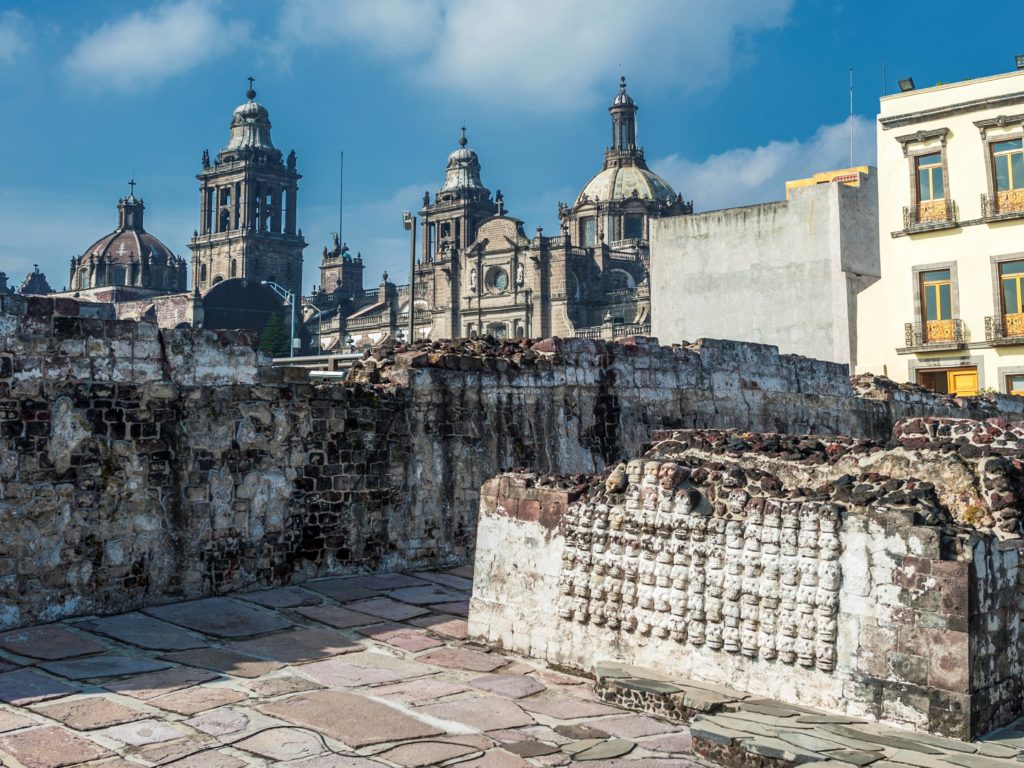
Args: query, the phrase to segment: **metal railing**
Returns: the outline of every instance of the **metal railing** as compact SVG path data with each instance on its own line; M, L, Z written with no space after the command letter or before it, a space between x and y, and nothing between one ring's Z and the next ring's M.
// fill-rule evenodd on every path
M968 332L962 320L958 319L905 323L905 347L909 349L918 349L930 347L945 347L961 345L967 342Z
M981 194L981 204L982 218L987 219L1012 218L1024 216L1024 190L1006 190L988 194Z
M1019 343L1024 343L1024 314L1017 313L985 317L985 331L986 341L1015 340Z
M903 226L904 230L912 231L916 230L923 231L948 227L957 224L959 220L959 213L956 201L952 200L924 201L915 206L903 207Z

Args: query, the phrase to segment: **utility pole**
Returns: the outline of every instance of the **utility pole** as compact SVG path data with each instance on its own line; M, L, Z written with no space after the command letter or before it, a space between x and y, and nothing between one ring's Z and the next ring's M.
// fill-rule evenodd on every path
M853 145L854 123L853 90L853 67L849 67L849 166L853 167Z

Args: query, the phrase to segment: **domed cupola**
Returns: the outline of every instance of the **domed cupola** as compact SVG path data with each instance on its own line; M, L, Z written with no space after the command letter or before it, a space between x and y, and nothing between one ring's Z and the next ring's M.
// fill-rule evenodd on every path
M476 152L467 146L466 130L463 126L458 148L450 154L447 162L445 182L438 192L439 198L449 193L467 195L475 197L489 197L489 191L482 183L480 176L481 166Z
M177 256L157 238L145 231L143 225L144 201L134 195L135 181L131 180L131 194L118 200L118 224L116 229L90 245L82 254L71 259L70 286L72 290L116 286L128 286L152 290L171 291L186 290L186 268L184 260Z
M219 155L222 162L235 159L233 153L249 150L272 152L279 158L280 153L274 146L271 139L271 124L268 111L265 107L255 101L256 94L251 82L246 94L248 101L234 109L230 130L229 142Z

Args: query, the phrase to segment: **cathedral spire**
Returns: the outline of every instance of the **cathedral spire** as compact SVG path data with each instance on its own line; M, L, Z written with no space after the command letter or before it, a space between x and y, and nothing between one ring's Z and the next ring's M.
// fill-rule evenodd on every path
M620 79L619 91L609 109L612 120L612 150L623 153L630 153L637 151L636 136L636 113L638 109L633 100L626 91L626 81L624 75Z

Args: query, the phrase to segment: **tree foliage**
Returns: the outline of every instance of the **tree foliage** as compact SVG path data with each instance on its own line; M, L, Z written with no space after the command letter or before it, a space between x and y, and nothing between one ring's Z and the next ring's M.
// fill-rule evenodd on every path
M289 333L279 313L271 314L260 336L258 347L274 357L283 357L289 355Z

